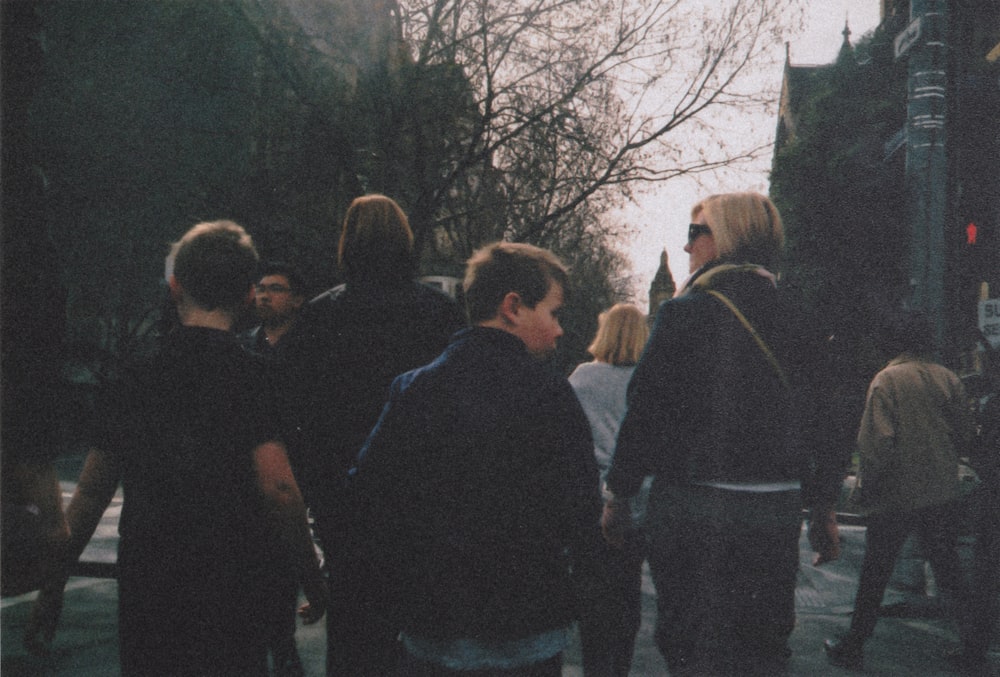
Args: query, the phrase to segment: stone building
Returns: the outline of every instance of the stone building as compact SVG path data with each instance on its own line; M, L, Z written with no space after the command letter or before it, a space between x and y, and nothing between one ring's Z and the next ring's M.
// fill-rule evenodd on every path
M888 67L907 92L905 121L897 132L882 139L885 165L899 178L895 180L906 200L898 215L907 225L909 241L899 243L908 268L909 287L903 293L901 303L927 311L937 323L939 345L950 354L960 353L977 341L977 307L984 299L1000 297L1000 180L997 176L997 159L1000 155L1000 41L1000 2L959 0L882 0L879 31L884 37L883 69ZM845 76L841 67L838 77L867 78L871 57L853 55L846 26L843 46L835 64L795 66L786 57L775 142L775 156L801 132L802 113L835 67L851 63L856 71Z

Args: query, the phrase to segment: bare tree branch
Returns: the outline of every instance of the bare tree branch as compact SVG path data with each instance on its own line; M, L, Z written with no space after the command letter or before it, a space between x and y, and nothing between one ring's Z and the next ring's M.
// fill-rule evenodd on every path
M597 215L628 198L631 186L710 171L758 157L768 146L749 138L742 148L739 139L697 148L687 130L711 133L711 113L718 110L737 111L773 101L776 92L741 88L741 81L779 39L781 30L793 20L791 0L734 0L712 4L679 0L645 2L596 0L402 0L400 8L404 37L415 46L417 63L423 66L446 62L461 67L472 88L473 123L460 155L442 172L434 194L440 203L470 176L493 175L504 200L504 231L523 239L538 238L587 204ZM474 207L436 211L434 224L451 232L478 213Z

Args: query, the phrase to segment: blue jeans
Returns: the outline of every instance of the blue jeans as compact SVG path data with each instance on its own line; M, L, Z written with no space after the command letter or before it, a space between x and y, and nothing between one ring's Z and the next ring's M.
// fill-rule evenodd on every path
M436 664L420 660L407 653L403 659L399 677L561 677L563 658L561 653L542 662L518 668L463 671L452 670Z

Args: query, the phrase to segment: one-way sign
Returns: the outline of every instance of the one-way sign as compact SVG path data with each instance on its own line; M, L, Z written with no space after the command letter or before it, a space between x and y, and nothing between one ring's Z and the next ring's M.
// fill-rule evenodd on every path
M901 57L920 39L922 32L922 16L918 16L900 33L894 39L894 53L896 60Z

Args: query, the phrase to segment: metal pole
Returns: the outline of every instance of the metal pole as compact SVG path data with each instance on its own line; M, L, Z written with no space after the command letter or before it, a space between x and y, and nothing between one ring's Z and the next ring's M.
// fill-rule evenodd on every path
M948 199L947 134L946 108L947 104L947 0L911 0L911 20L920 20L922 39L910 52L908 67L908 101L906 183L910 196L911 248L911 307L925 311L934 323L937 346L942 349L946 333L945 282L946 260L945 231Z

